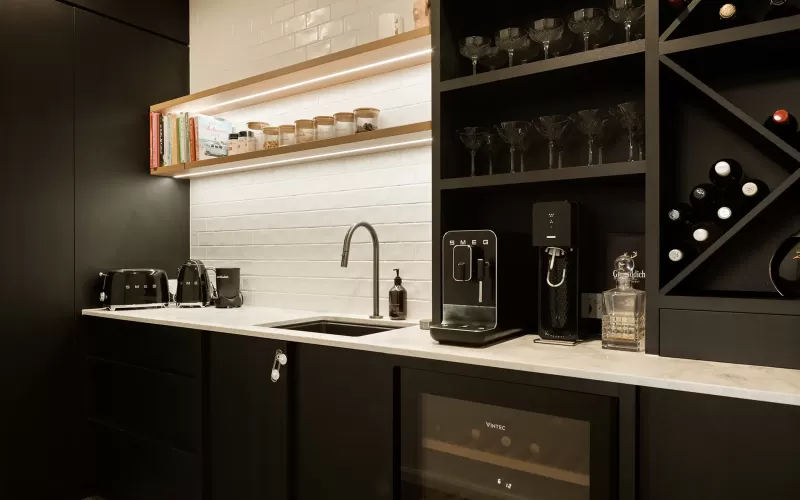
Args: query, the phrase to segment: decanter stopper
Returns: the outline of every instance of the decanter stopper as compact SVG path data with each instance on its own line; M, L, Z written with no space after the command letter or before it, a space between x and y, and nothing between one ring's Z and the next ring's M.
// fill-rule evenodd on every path
M634 260L638 253L634 251L631 256L627 252L615 259L615 276L617 283L620 288L629 288L634 269L635 269L635 264Z

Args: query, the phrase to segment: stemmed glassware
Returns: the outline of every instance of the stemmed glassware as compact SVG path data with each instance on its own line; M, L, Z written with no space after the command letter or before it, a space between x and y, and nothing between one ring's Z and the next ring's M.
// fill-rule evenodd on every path
M645 12L644 0L612 0L608 13L611 20L617 23L623 24L625 29L626 42L631 42L631 28L633 24L644 16Z
M477 64L479 59L490 51L491 47L491 41L489 38L481 36L470 36L459 41L460 54L472 60L473 75L477 74Z
M489 130L483 127L467 127L460 131L459 132L459 137L466 148L470 151L471 159L471 173L470 175L474 177L476 174L476 166L475 159L477 151L481 149L486 142Z
M508 52L509 63L509 67L514 66L514 51L517 50L526 48L531 42L526 32L519 28L513 27L499 30L495 35L495 42L497 47Z
M530 62L539 55L539 46L531 43L530 42L524 47L515 51L515 56L518 60L518 64L524 64Z
M490 46L488 51L483 56L479 58L478 63L491 71L505 66L509 62L506 54L501 53L499 49L495 46Z
M503 141L499 135L495 133L488 133L486 139L486 147L488 158L488 174L491 175L493 174L493 161L497 153L502 146Z
M543 46L545 60L549 58L550 44L558 40L563 36L564 28L564 23L561 19L555 18L544 18L534 22L532 27L529 32L530 38Z
M628 133L629 145L629 156L628 161L634 161L634 142L637 135L641 135L641 131L643 128L643 119L644 115L639 104L632 102L625 102L614 107L610 111L619 121ZM641 143L639 143L639 159L643 159L643 153Z
M605 21L605 13L602 9L594 8L587 8L575 11L569 15L568 20L569 29L576 34L582 34L584 43L584 51L589 51L589 37L593 34L597 33L603 25Z
M579 111L572 115L572 119L576 124L581 132L587 137L588 143L588 165L594 165L594 146L596 141L602 136L603 130L608 119L606 115L599 109L590 109ZM599 163L602 163L602 148L600 148Z
M499 134L505 142L509 145L510 149L511 166L510 173L515 173L514 156L516 149L520 149L525 150L531 126L530 122L520 121L503 122L496 128ZM524 170L524 159L521 159L521 169Z
M549 168L554 169L556 146L571 121L570 117L563 115L552 115L550 116L543 116L538 118L533 121L533 125L539 134L543 137L548 140L549 148ZM562 154L560 150L558 152L558 168L562 168Z

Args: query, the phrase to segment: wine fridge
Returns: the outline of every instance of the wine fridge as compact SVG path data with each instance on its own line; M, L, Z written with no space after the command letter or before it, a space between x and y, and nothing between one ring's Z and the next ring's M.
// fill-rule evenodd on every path
M603 500L617 498L617 399L603 396L408 369L401 374L400 463L399 479L402 500Z

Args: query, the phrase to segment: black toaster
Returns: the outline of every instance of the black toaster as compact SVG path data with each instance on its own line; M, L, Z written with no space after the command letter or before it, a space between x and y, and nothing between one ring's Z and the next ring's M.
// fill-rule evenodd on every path
M103 279L102 290L100 297L102 305L112 311L118 309L151 308L167 307L170 303L167 275L165 271L154 269L120 269L99 274Z

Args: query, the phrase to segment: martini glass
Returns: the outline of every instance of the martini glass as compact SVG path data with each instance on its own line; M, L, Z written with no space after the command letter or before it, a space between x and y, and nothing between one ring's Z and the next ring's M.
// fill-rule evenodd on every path
M525 31L519 28L512 27L500 30L495 35L495 42L497 47L508 52L509 63L509 67L513 67L514 51L526 48L531 42Z
M538 118L533 121L533 125L539 134L543 137L548 140L549 148L549 168L554 169L556 146L571 121L570 117L563 115L552 115L550 116L543 116ZM558 168L562 168L562 154L559 148L558 155Z
M644 17L645 11L644 0L612 0L608 14L610 19L617 23L623 24L625 29L626 42L631 42L631 30L633 23Z
M475 159L477 151L485 144L488 134L488 129L481 127L467 127L459 131L459 137L466 148L470 151L471 159L471 173L470 175L474 177L476 174L476 168Z
M515 173L514 158L514 152L519 148L525 150L531 126L530 122L520 121L511 121L507 122L503 122L496 128L502 139L509 145L510 151L511 164L510 173Z
M489 38L481 36L471 36L460 40L459 43L460 54L472 60L473 75L477 74L477 65L479 58L488 53L491 47L491 41Z
M603 25L605 20L605 13L602 9L594 8L588 8L575 11L569 15L568 20L569 29L576 34L582 34L584 43L584 51L589 51L589 37L598 32Z
M596 141L601 137L608 118L600 109L590 109L579 111L572 115L572 119L575 123L580 131L587 137L588 145L588 166L594 165L594 146ZM602 164L602 157L600 161Z
M610 111L619 121L621 125L625 128L628 133L629 145L629 156L628 161L634 161L634 144L636 137L640 132L643 127L643 119L644 115L640 105L634 102L625 102L614 107ZM640 143L640 149L639 153L640 159L644 158Z
M504 67L508 62L507 55L503 53L495 46L490 46L486 54L479 58L478 63L484 67L491 71Z
M486 138L486 148L489 162L488 167L489 171L488 172L489 176L493 174L493 161L499 151L502 147L503 141L499 135L495 133L489 133Z
M549 59L550 44L562 38L564 30L564 24L562 20L557 18L545 18L535 21L529 33L530 38L534 41L542 45L544 52L544 59Z

